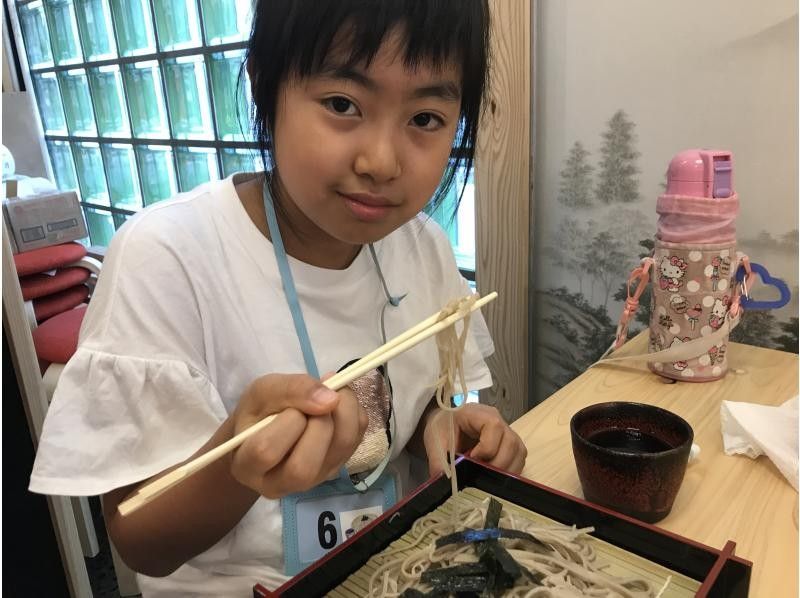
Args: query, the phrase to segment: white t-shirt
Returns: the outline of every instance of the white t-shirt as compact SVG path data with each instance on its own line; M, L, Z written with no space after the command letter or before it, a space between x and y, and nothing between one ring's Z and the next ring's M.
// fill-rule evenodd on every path
M268 373L305 373L302 355L282 286L272 245L257 229L243 208L234 186L252 175L239 175L208 184L137 213L113 238L81 330L79 348L62 373L46 418L30 482L30 491L62 495L99 495L150 477L192 455L233 411L243 390L254 379ZM322 269L288 258L320 373L333 371L381 346L380 312L387 301L374 263L366 246L346 270ZM138 577L145 596L249 596L254 582L273 588L284 581L280 502L261 497L226 536L165 579ZM435 222L422 215L374 245L390 294L406 295L398 307L386 307L386 336L390 339L441 309L450 300L470 293L465 280L460 276L447 238ZM438 356L433 338L390 361L390 373L394 394L395 426L392 453L397 466L408 461L398 457L414 431L438 376ZM483 359L494 350L483 319L477 311L473 316L464 364L470 390L491 386L491 377Z

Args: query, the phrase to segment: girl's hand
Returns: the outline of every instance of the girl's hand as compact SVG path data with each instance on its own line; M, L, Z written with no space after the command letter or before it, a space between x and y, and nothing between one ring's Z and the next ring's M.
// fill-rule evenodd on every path
M235 434L240 432L270 414L278 414L272 423L263 430L248 439L235 451L231 460L231 473L238 482L269 498L277 498L293 493L307 490L326 480L334 478L358 446L367 427L368 417L348 387L335 393L310 376L272 374L258 378L245 390L233 415Z
M456 453L463 453L471 449L471 457L512 473L519 473L523 468L527 455L527 450L521 439L507 424L497 410L493 407L476 403L468 403L453 412L456 438ZM425 422L423 439L428 461L430 475L434 476L443 471L444 465L440 456L439 443L445 451L449 445L449 426L447 412L437 408L430 413Z

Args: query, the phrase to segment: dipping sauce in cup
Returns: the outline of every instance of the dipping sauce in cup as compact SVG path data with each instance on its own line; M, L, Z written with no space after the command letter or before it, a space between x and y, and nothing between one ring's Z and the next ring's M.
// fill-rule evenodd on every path
M627 402L610 402L591 405L577 412L572 418L570 424L573 453L584 495L587 500L650 523L659 521L668 515L683 480L693 440L693 430L685 420L672 412L650 405Z

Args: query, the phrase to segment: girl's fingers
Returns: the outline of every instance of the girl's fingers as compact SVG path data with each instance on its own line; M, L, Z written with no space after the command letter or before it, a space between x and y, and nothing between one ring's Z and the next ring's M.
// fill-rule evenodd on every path
M290 407L308 415L321 415L329 413L335 408L339 400L338 394L310 376L302 374L289 375L269 374L258 378L247 388L237 408L237 433L268 415L280 412Z
M511 464L506 468L509 472L517 474L521 472L525 466L527 455L527 448L520 442L521 448L515 452L514 458Z
M253 382L243 394L235 415L235 430L237 434L270 414L277 414L275 420L263 430L249 438L235 451L231 461L232 474L240 483L256 490L268 498L274 498L313 487L339 471L359 445L368 422L368 417L350 389L334 392L307 375L265 375Z
M368 422L367 414L360 405L351 389L341 389L340 398L338 405L331 415L333 426L333 435L325 462L327 472L336 474L352 455L361 441Z
M443 467L440 459L436 456L428 454L428 474L430 478L435 477L443 472Z
M510 428L506 427L503 433L502 438L494 455L490 457L477 457L487 462L496 467L515 473L519 472L524 464L527 453L526 449L519 438Z
M486 422L480 429L477 444L472 448L471 457L488 462L492 462L498 455L501 451L502 443L506 427L505 423L498 420Z
M423 435L423 440L428 463L429 476L434 477L443 471L447 464L442 460L446 458L445 454L449 446L449 430L447 422L447 414L442 411L437 411L431 415L426 423L426 428Z
M301 437L307 426L307 417L295 409L289 408L279 413L273 422L263 430L244 441L232 455L231 464L232 475L242 484L260 492L264 472L270 470L279 464L291 451L295 444Z
M440 438L441 451L435 441L426 443L425 446L428 463L429 476L434 477L443 472L446 465L444 461L446 448L448 445L444 438Z
M471 452L471 456L499 468L518 474L523 469L527 454L527 450L519 437L504 421L497 410L489 406L472 404L462 408L463 412L458 419L459 423L459 428L462 434L478 440Z
M308 417L308 423L303 433L286 459L264 475L263 485L281 496L290 493L307 490L313 487L323 480L327 471L325 467L326 458L334 432L333 427L332 416L328 415Z

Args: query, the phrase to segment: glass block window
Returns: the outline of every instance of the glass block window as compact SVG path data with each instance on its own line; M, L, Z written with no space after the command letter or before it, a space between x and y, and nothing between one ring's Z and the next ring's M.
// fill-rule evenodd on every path
M465 273L471 273L470 279L474 279L474 275L476 260L475 233L475 189L473 172L471 173L464 186L465 181L463 169L459 169L456 173L454 184L442 202L434 209L426 209L426 213L434 219L446 232L454 251L458 267ZM463 188L463 194L459 205L458 200ZM458 203L458 213L454 211Z
M61 189L76 189L81 198L92 244L107 245L115 231L138 210L234 172L262 167L249 126L249 84L245 75L239 76L251 22L251 0L16 0L15 5L28 66L57 186Z

